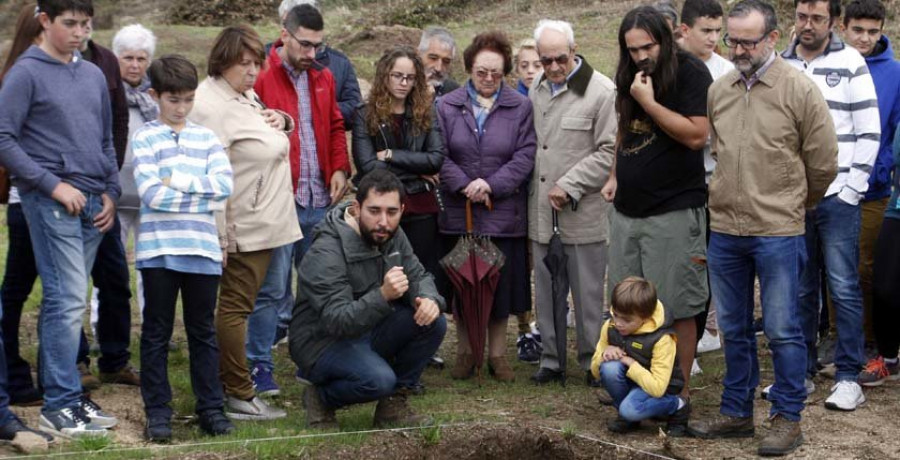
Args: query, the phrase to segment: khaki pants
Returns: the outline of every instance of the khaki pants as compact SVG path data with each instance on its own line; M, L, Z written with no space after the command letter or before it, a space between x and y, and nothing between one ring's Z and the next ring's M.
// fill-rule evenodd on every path
M216 331L220 354L220 362L219 371L226 395L245 400L253 398L255 394L247 365L246 348L247 318L253 311L257 295L265 279L272 255L272 249L250 252L229 253L226 266L221 279L218 309L216 317Z

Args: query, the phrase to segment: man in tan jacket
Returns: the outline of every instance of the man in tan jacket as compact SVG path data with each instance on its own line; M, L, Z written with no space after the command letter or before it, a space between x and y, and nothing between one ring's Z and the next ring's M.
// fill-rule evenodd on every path
M760 379L755 336L753 328L753 280L757 275L760 281L764 328L773 357L775 381L769 392L771 427L761 441L757 452L761 455L785 455L803 443L799 422L807 394L804 384L807 357L798 308L799 276L805 260L805 210L818 204L837 172L837 139L827 105L816 85L773 52L779 36L774 8L760 0L743 0L729 14L724 40L736 69L712 84L707 100L712 137L712 152L718 162L708 190L712 232L708 252L708 263L714 300L719 308L719 327L725 343L726 372L719 416L688 424L691 434L704 438L753 437L753 396Z
M532 243L535 271L535 292L538 323L542 336L543 351L539 370L531 379L538 384L563 380L553 325L553 309L550 273L542 262L552 233L552 211L557 210L561 237L568 260L568 272L575 305L578 361L591 384L590 364L603 321L603 285L607 256L607 216L608 205L599 193L609 176L616 130L616 119L614 107L615 93L611 80L590 67L584 58L575 54L576 46L571 25L563 21L541 20L535 32L535 38L544 73L534 81L530 94L534 109L534 121L538 139L538 147L528 204L529 236Z

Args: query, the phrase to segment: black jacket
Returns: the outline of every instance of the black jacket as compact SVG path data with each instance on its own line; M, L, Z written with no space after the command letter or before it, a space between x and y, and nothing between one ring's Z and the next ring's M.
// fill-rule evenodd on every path
M376 135L370 135L365 121L366 111L365 104L357 107L352 132L352 156L357 172L353 182L357 185L362 177L367 173L380 168L388 169L400 178L408 195L432 190L430 183L419 176L439 173L445 157L444 145L440 125L436 120L437 116L433 111L431 129L424 133L413 134L414 121L411 114L411 110L407 110L403 125L404 137L402 145L394 136L392 126L382 122ZM392 158L389 163L377 160L376 152L386 149L392 149Z

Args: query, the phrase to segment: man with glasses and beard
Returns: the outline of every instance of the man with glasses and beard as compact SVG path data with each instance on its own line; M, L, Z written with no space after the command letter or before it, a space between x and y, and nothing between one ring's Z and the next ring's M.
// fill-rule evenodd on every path
M605 218L609 206L599 193L608 178L613 156L616 127L614 86L611 80L593 69L582 56L575 54L577 47L571 25L565 21L543 20L538 23L534 36L544 73L534 81L529 93L534 109L534 122L538 140L537 155L528 204L529 232L535 264L535 291L539 328L542 334L543 350L538 371L532 377L532 381L538 384L564 380L556 344L552 287L552 276L542 261L548 252L550 239L553 234L553 212L558 213L560 235L568 258L568 270L575 308L578 360L589 384L596 382L589 372L593 351L599 338L603 319L604 280L607 257L607 227Z
M312 5L302 4L293 8L286 14L280 38L269 51L266 70L261 72L254 87L263 104L290 117L296 129L289 133L290 148L289 157L297 218L303 235L311 235L313 229L324 217L329 208L341 200L349 187L350 162L347 152L344 121L336 97L336 88L332 72L315 61L315 55L325 49L322 14ZM275 341L280 321L287 321L290 302L291 260L297 268L312 241L308 237L297 242L275 249L266 278L257 298L255 308L248 321L247 356L252 368L251 374L258 393L264 395L277 395L281 391L273 378L272 345Z
M864 402L865 397L857 380L864 363L863 304L858 272L861 207L860 203L869 187L869 179L880 145L881 126L875 86L865 60L856 49L845 44L832 30L841 15L840 0L795 0L795 29L797 37L782 55L787 63L801 71L815 83L828 103L838 140L838 174L825 193L825 198L814 208L806 212L806 249L809 258L801 276L800 310L807 350L807 378L811 379L817 372L817 351L816 346L821 299L820 272L824 266L829 294L835 307L834 323L837 334L837 342L833 358L836 382L824 404L827 409L851 411Z
M337 428L334 411L344 406L378 400L375 412L375 425L420 425L430 421L429 417L415 415L406 402L407 395L418 381L431 356L437 351L446 331L446 320L440 313L445 300L437 292L432 276L420 264L399 224L403 211L404 186L396 176L384 169L376 169L361 179L355 201L340 204L330 211L313 236L314 241L301 265L298 294L290 329L290 353L304 379L313 384L305 389L303 399L310 428Z
M719 327L723 340L726 366L719 414L703 420L689 422L688 433L704 438L754 437L753 400L759 377L756 338L752 325L754 310L754 278L759 277L765 333L772 353L775 381L770 391L769 429L758 445L759 455L785 455L803 443L799 422L806 397L802 370L806 365L806 352L798 310L799 275L806 255L803 238L805 209L816 206L836 174L837 140L824 98L811 81L796 71L773 51L779 38L774 7L759 0L743 0L729 12L724 43L736 68L712 84L708 97L712 152L718 161L709 186L711 233L708 252L712 293L719 310Z
M615 206L610 213L609 286L613 287L628 276L640 276L655 284L677 335L677 355L686 383L680 396L689 402L690 365L695 355L697 330L695 317L704 311L708 295L706 267L706 192L703 151L708 135L706 96L712 77L702 61L677 47L664 17L652 7L638 7L627 13L621 24L618 35L620 54L616 78L616 109L618 116L617 149L611 175L600 193Z

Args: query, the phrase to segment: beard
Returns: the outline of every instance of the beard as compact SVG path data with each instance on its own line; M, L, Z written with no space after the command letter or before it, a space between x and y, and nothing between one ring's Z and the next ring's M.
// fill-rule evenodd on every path
M649 58L643 60L635 63L639 70L643 71L645 75L652 75L656 68L657 64L656 60Z
M807 32L802 31L798 36L798 42L804 49L813 51L820 49L825 42L829 39L830 32L827 33L820 37L816 35L815 31Z
M371 246L382 246L393 238L396 232L396 228L392 229L385 226L380 226L373 228L368 228L360 222L360 232L361 236L366 243Z
M288 55L288 59L290 64L296 71L301 72L306 70L310 68L314 61L313 59L303 58L296 58L292 56Z

